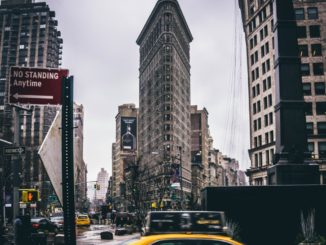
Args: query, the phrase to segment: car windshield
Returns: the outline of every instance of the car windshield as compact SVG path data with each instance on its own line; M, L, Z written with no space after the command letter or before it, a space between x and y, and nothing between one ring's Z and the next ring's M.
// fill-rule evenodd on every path
M63 220L65 218L61 217L51 217L51 221Z
M151 215L151 221L149 225L150 233L155 232L155 233L160 232L176 232L180 231L180 232L184 231L201 232L221 232L223 227L221 215L220 213L193 212L156 212L158 213L153 212Z
M86 215L80 215L79 214L78 219L88 219L88 216Z

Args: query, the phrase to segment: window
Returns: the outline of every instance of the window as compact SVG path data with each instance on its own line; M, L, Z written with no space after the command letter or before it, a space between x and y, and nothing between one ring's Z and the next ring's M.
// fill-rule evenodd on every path
M257 123L258 123L257 128L260 129L261 129L261 118L258 118Z
M325 158L326 156L326 142L318 142L318 153L320 158Z
M263 91L266 91L267 89L267 81L265 78L263 81Z
M305 102L305 114L308 115L312 115L312 102Z
M269 134L267 133L265 133L265 144L268 144L269 142Z
M322 56L322 49L321 44L312 44L311 46L311 50L312 56Z
M312 142L308 142L307 146L308 150L310 153L314 152L314 143Z
M260 100L259 102L258 100L257 105L257 112L260 112L261 110Z
M297 37L300 38L305 38L307 37L306 26L298 26L297 29Z
M270 131L270 141L273 142L274 140L274 131Z
M260 85L258 84L256 86L256 90L258 96L260 93Z
M317 122L317 133L320 134L326 134L326 122Z
M266 159L266 163L269 164L270 163L269 150L267 150L265 151Z
M264 108L265 110L268 106L268 102L267 97L264 97Z
M269 113L269 123L270 125L273 124L273 113L271 113L273 112Z
M272 106L272 95L270 95L272 94L268 95L268 105L269 107Z
M307 95L305 96L310 95L311 95L311 84L309 83L303 83L303 95Z
M318 95L325 95L325 83L323 82L317 82L319 83L315 83L315 94Z
M318 25L311 25L313 26L309 26L310 33L310 37L314 38L316 37L320 37L320 26Z
M306 131L307 135L313 135L313 123L306 123Z
M298 45L299 49L299 56L302 57L307 57L308 55L308 45Z
M264 125L265 127L268 126L268 115L266 115L268 114L264 115Z
M256 92L255 85L252 89L252 96L255 97L256 96Z
M316 111L317 115L325 115L326 111L326 102L316 102Z
M253 114L256 114L257 112L256 107L256 103L254 103L253 106Z
M303 64L301 64L301 75L304 76L309 76L310 75L310 71L309 64L305 63Z
M323 63L314 63L313 66L313 74L316 75L322 75L324 74Z
M305 19L304 14L304 9L302 8L298 9L295 9L295 19L298 20L304 20Z
M311 7L307 9L308 17L308 19L318 19L318 9L315 7Z

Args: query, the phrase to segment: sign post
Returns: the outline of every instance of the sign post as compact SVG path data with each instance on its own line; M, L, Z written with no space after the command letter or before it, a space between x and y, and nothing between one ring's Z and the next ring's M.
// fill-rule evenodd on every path
M65 244L76 245L75 211L74 190L74 161L73 138L73 77L71 77L62 79L62 188L63 196L64 218L64 234Z

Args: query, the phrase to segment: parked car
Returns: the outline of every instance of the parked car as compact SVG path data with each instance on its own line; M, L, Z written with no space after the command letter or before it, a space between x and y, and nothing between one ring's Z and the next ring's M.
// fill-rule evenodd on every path
M64 224L64 217L62 216L53 216L51 217L50 218L51 222L52 222L57 225L57 226L59 230L63 230Z
M32 228L31 229L32 233L43 232L52 232L56 234L57 234L59 230L58 226L47 218L43 217L35 217L31 218L31 224Z
M77 214L76 217L76 225L79 226L90 226L91 222L89 216L86 214Z

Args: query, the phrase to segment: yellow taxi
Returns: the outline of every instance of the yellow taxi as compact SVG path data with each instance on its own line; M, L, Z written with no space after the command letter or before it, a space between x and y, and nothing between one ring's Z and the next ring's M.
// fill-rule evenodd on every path
M142 230L143 237L139 240L127 244L134 245L243 245L227 235L228 228L226 225L224 212L206 211L152 211L147 214L145 221L145 225Z
M91 222L89 216L86 214L80 214L76 215L76 225L79 226L90 226Z
M195 234L163 234L159 235L153 235L142 237L140 240L129 243L129 245L243 245L243 244L233 240L226 236L217 235Z

